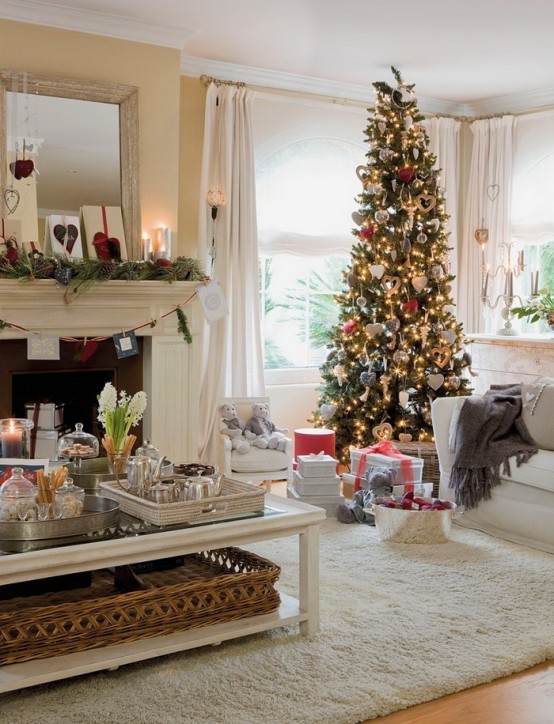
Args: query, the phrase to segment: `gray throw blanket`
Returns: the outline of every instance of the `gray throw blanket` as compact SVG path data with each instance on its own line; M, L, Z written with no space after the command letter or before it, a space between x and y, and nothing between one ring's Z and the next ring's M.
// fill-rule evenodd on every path
M492 488L500 484L500 468L504 474L510 474L510 457L515 457L518 467L537 452L537 447L531 437L521 416L522 407L521 384L513 385L492 385L483 397L473 396L467 398L461 408L457 428L455 446L455 459L451 475L449 486L455 489L455 503L470 509L476 507L480 501L490 499Z

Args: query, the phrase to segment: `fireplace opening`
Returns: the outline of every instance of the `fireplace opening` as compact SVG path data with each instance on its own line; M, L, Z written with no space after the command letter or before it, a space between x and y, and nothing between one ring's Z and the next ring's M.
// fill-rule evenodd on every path
M0 417L28 417L27 404L42 403L48 402L63 405L63 430L68 428L74 431L76 423L81 422L85 431L93 434L100 440L104 432L97 420L98 396L106 382L112 382L118 391L123 390L130 396L143 388L143 338L137 337L139 354L118 360L112 339L99 342L97 351L84 362L79 360L74 344L60 343L60 360L27 360L27 340L0 340ZM137 446L142 442L142 421L130 431L137 436Z

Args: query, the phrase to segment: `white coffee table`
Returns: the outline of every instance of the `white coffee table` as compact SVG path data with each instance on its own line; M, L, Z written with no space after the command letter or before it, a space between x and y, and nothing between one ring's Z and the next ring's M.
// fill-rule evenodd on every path
M56 657L0 666L0 693L101 670L114 669L124 664L224 641L279 627L298 623L302 634L316 633L319 628L319 526L325 518L325 511L307 504L268 494L265 499L267 507L271 509L267 515L136 536L0 556L0 582L6 584L169 557L228 546L246 546L257 541L297 535L299 544L298 599L281 593L282 602L278 610L270 613L142 640L112 645Z

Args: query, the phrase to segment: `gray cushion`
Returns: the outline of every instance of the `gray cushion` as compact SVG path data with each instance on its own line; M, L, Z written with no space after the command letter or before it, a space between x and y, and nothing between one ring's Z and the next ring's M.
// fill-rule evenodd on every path
M231 471L238 473L246 473L273 472L287 469L289 459L287 453L271 449L263 449L252 447L246 454L240 454L235 450L232 451L231 458Z

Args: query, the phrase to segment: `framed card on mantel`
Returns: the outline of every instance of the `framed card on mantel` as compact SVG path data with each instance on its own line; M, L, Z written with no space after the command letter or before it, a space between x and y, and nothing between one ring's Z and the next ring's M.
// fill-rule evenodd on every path
M83 206L80 211L81 217L81 225L86 246L88 258L119 261L127 259L127 253L121 207L105 206Z

